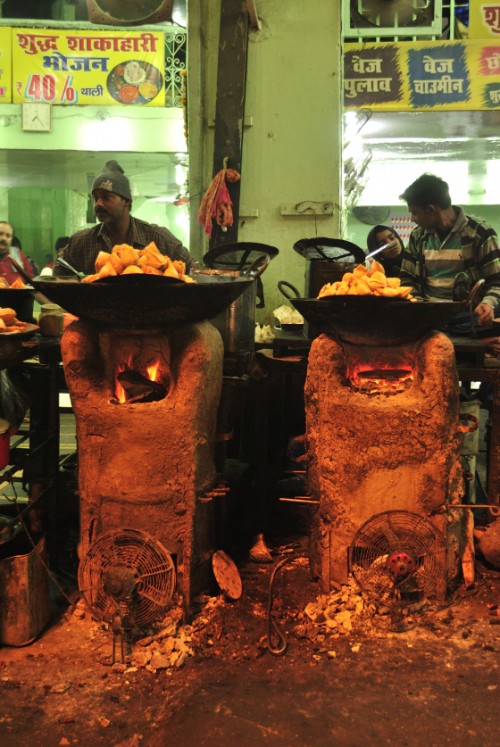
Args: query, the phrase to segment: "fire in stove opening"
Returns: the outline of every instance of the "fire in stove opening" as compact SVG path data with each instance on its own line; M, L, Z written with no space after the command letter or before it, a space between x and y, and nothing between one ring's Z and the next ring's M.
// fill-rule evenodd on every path
M129 358L127 362L118 367L115 378L115 401L120 404L144 403L158 401L166 397L169 387L169 375L160 376L160 363L159 359L139 370L135 370L134 361Z
M345 363L345 377L352 389L370 395L392 395L407 391L413 384L416 373L416 344L400 346L376 347L352 345L344 343L343 348Z
M380 394L385 394L390 395L406 391L411 385L413 381L413 372L411 368L381 368L361 367L354 368L349 374L349 381L351 386L358 391L371 395Z

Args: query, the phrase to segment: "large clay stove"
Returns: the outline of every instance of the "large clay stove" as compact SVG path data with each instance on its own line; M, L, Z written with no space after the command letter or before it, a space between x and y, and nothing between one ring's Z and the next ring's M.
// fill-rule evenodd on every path
M457 429L459 421L459 387L452 343L442 333L433 333L415 343L394 347L375 347L341 344L324 334L312 341L305 391L307 433L309 454L309 491L320 504L313 523L310 557L312 569L325 591L347 580L349 569L349 549L358 528L380 512L412 512L432 522L445 538L446 554L441 592L453 584L458 575L467 532L463 517L467 512L446 510L451 503L459 503L462 493L462 480Z
M80 559L85 556L91 544L104 533L114 529L131 528L144 531L160 542L175 559L180 589L183 595L185 612L189 617L192 597L206 586L213 539L211 504L205 493L213 486L215 475L213 460L217 409L221 392L223 348L219 333L207 322L180 327L169 333L151 330L144 332L102 330L79 320L71 324L62 337L61 348L66 380L75 414L78 452L78 482L80 501Z

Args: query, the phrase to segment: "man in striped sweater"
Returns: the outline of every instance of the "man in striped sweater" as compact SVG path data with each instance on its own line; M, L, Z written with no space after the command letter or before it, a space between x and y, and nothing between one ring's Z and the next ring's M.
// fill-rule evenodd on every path
M400 277L402 285L411 286L416 297L437 301L452 300L455 277L464 271L474 283L479 278L485 278L482 299L475 309L478 325L489 325L493 321L495 308L500 302L500 251L497 236L494 229L481 220L467 215L461 207L452 205L448 184L437 176L425 173L418 178L400 195L406 201L413 220L418 225L411 233L408 246L403 255Z

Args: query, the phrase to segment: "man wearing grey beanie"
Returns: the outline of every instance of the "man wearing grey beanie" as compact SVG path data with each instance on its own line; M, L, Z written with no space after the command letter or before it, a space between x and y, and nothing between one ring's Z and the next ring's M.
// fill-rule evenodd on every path
M78 231L70 237L68 244L60 255L80 272L89 275L95 273L95 260L100 251L110 252L115 245L126 244L138 249L143 248L153 241L161 253L165 254L173 260L182 260L190 267L192 259L188 251L176 237L167 229L133 217L130 213L132 202L130 183L122 168L116 160L109 160L105 164L102 172L94 180L92 187L92 195L95 213L99 223L91 228ZM68 273L56 265L54 273L60 275Z

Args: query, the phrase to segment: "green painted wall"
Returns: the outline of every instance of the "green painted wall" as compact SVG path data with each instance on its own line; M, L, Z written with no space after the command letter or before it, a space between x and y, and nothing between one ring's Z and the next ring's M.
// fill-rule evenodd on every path
M70 230L67 219L68 213L68 201L71 197L66 190L56 189L49 190L40 188L14 188L9 191L9 205L8 210L9 220L14 226L16 235L20 238L23 251L36 262L40 270L44 266L47 253L52 255L55 240L58 236L67 235Z
M15 170L0 191L0 215L12 223L26 253L42 267L48 253L52 251L57 237L70 234L89 225L87 221L88 187L86 169L71 174L71 187L66 173L59 173L56 166L51 166L51 153L58 151L73 153L127 151L131 153L183 153L187 149L184 133L183 113L181 109L151 107L145 110L134 107L72 107L54 106L52 114L52 133L23 133L20 122L21 106L3 103L0 107L0 117L6 117L11 124L7 127L0 127L0 147L14 154L11 162L15 163L15 152L45 151L48 166L44 174L33 174L33 187L15 187ZM171 229L185 244L189 245L189 226L186 220L182 221L184 211L165 203L148 202L144 196L134 194L133 214L151 222L157 222Z
M260 242L276 246L280 251L262 277L265 290L266 309L257 312L257 321L272 322L272 309L286 302L277 287L278 280L285 279L304 290L305 260L292 249L297 239L319 235L339 236L341 220L339 205L341 201L341 96L340 3L284 3L280 0L258 0L257 7L262 29L250 31L248 56L245 116L243 144L239 240ZM208 186L212 175L213 131L210 125L214 120L215 112L220 1L203 3L190 1L190 47L195 44L192 28L204 29L199 46L190 51L200 59L201 81L194 81L200 88L203 103L197 115L204 124L198 142L203 142L203 154L197 154L197 134L190 123L190 158L200 163L203 185ZM298 204L307 201L333 202L333 216L316 216L310 213L288 216L281 215L281 204ZM192 213L192 238L198 230ZM191 193L200 186L192 182ZM208 249L208 240L199 238Z

